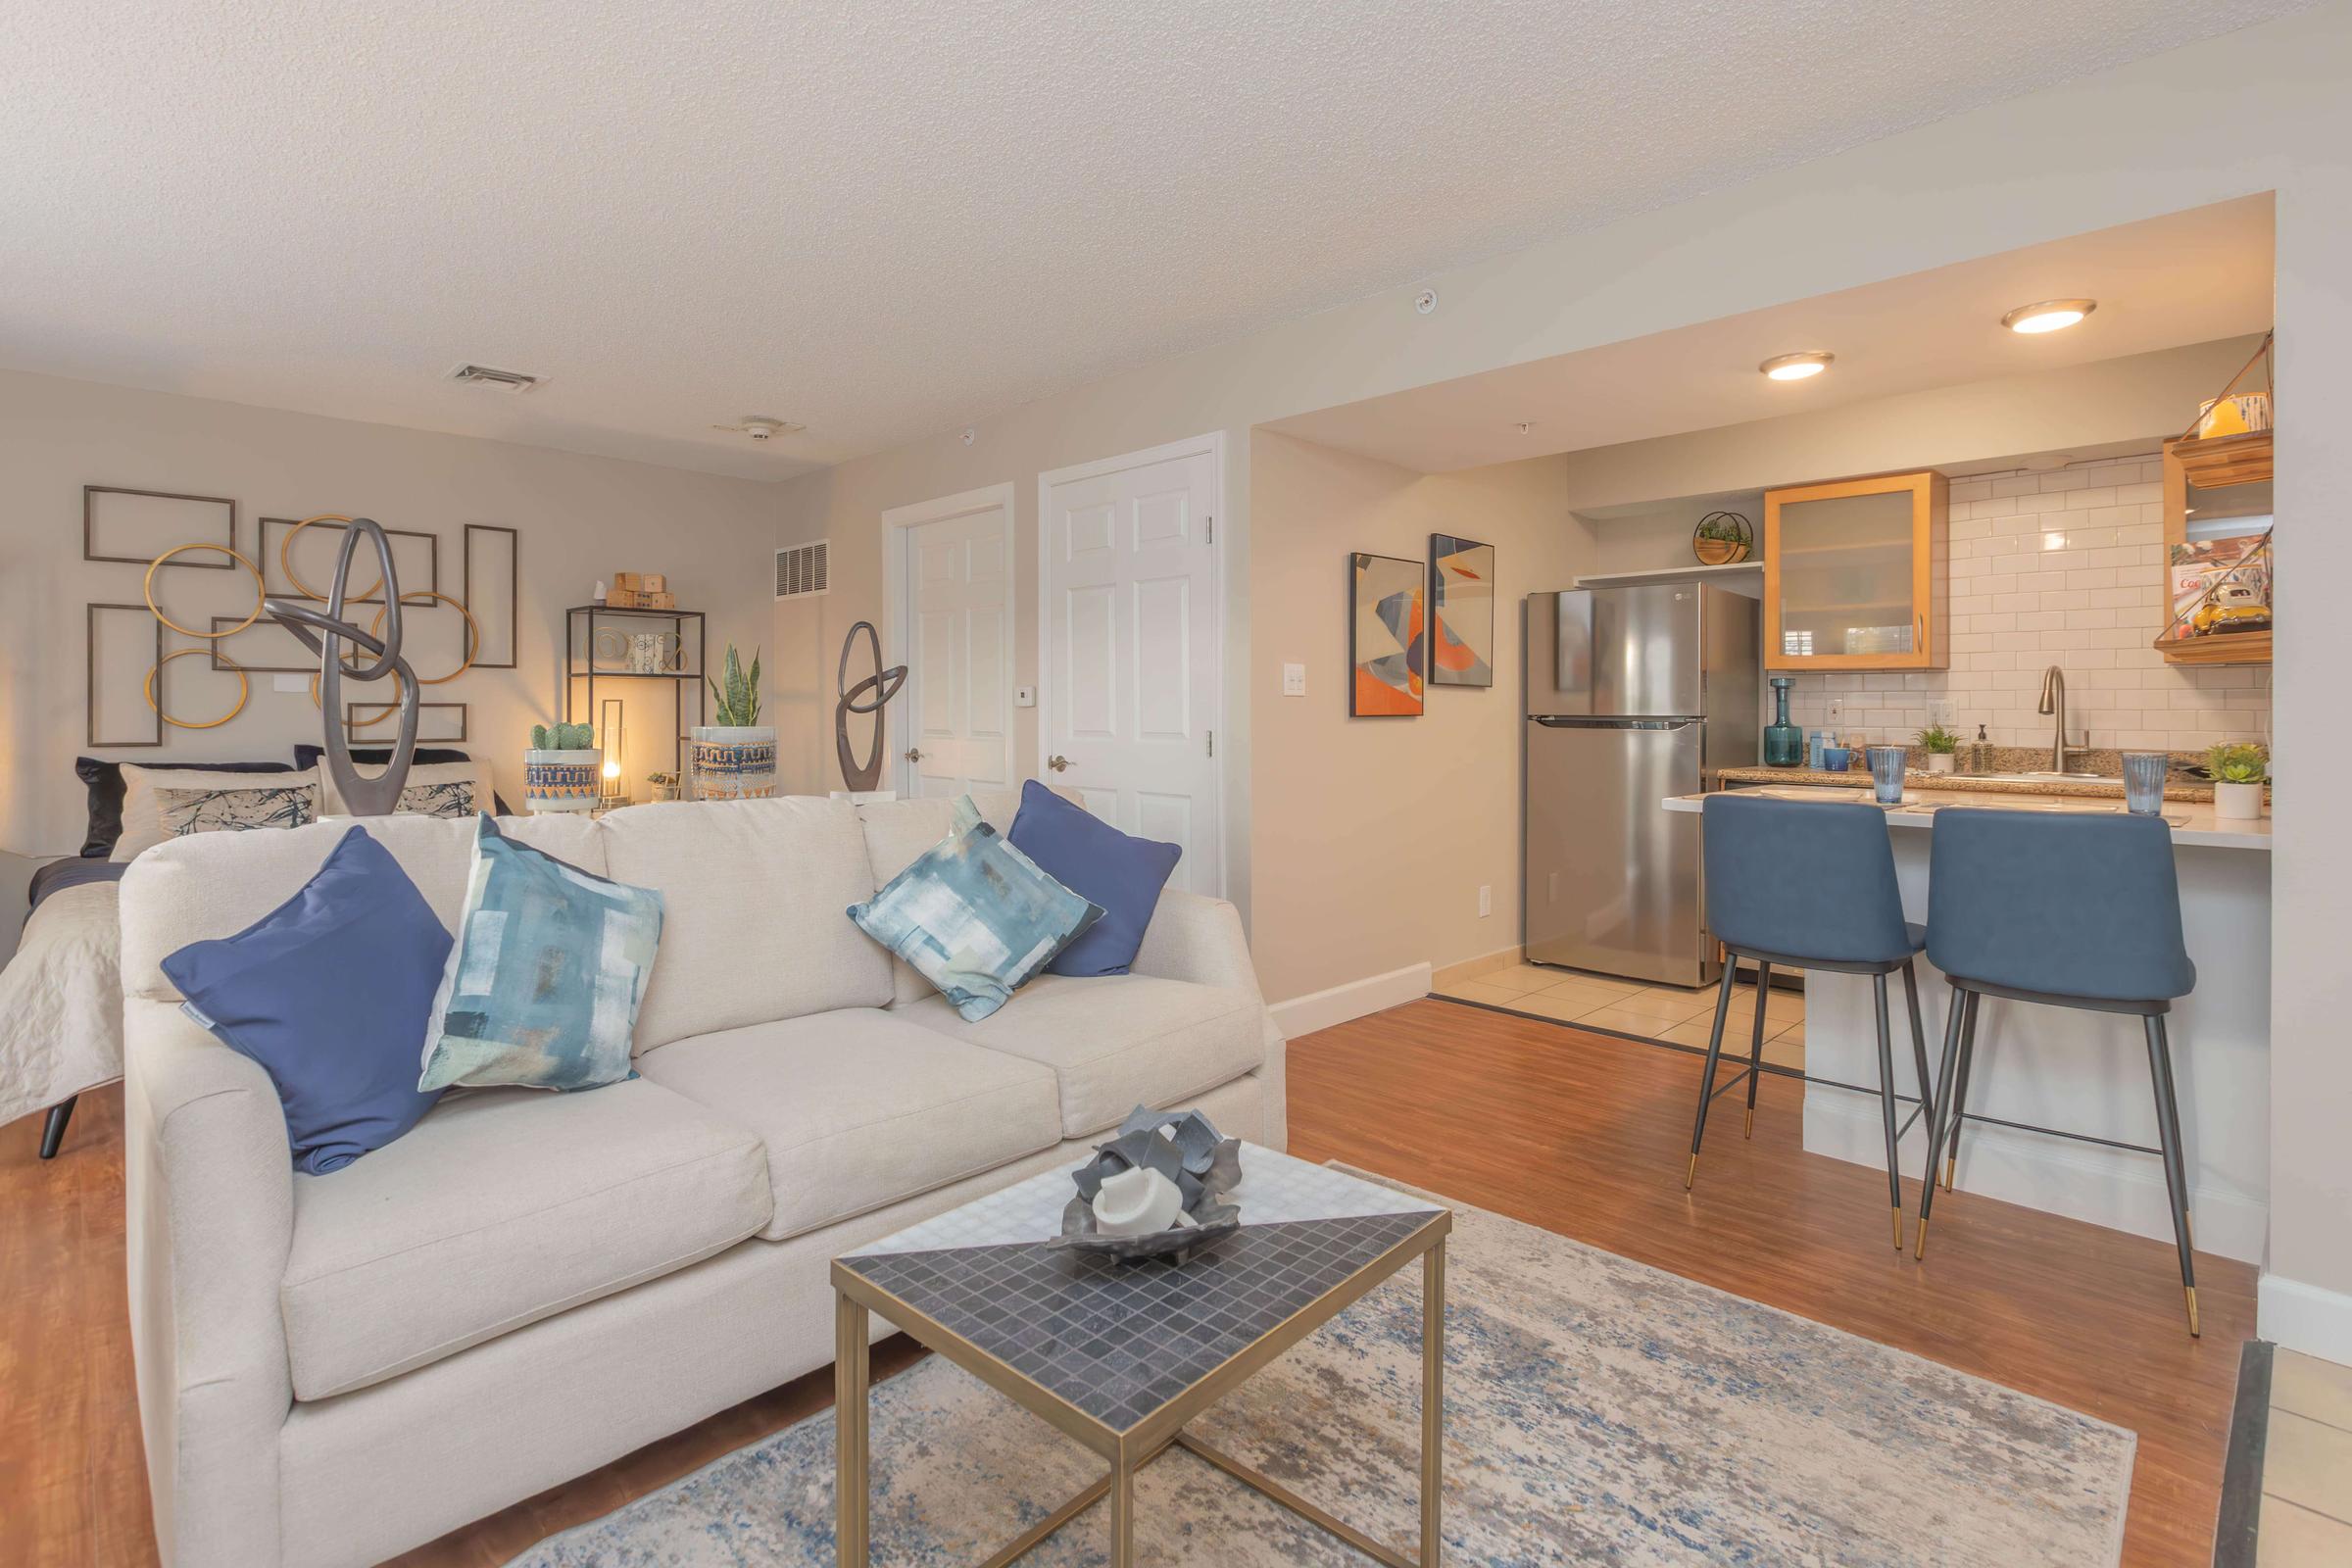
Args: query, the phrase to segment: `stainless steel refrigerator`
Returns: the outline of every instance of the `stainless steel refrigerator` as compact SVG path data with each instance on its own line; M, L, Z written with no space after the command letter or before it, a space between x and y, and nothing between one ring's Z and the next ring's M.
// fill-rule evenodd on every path
M1660 801L1712 786L1716 769L1757 763L1761 725L1759 601L1694 581L1533 594L1525 604L1525 680L1523 932L1527 959L1656 983L1700 986L1720 973L1703 910L1698 815L1663 810Z

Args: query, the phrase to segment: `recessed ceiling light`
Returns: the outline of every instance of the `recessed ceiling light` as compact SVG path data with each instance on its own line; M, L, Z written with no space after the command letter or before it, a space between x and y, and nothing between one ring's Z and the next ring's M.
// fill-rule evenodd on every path
M1835 356L1827 352L1812 351L1783 355L1763 361L1758 368L1763 374L1772 379L1786 381L1804 379L1821 373L1833 363Z
M2078 323L2096 309L2096 301L2088 298L2075 298L2044 301L2011 310L2001 318L2001 324L2012 331L2023 334L2038 334L2060 330Z

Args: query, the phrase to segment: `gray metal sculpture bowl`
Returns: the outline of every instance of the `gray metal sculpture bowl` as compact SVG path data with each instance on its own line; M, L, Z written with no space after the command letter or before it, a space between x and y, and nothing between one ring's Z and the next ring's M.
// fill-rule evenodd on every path
M1096 1159L1072 1172L1078 1193L1064 1209L1061 1234L1049 1242L1051 1246L1106 1255L1125 1263L1164 1257L1180 1264L1200 1247L1240 1229L1241 1209L1226 1197L1241 1185L1240 1140L1223 1137L1200 1111L1161 1112L1139 1105L1130 1113L1112 1139L1098 1147ZM1105 1178L1132 1168L1152 1168L1178 1185L1190 1224L1137 1236L1106 1236L1098 1234L1093 1202Z

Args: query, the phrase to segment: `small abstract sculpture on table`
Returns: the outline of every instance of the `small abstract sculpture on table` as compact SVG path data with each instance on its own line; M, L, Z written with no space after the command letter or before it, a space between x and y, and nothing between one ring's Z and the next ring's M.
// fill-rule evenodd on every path
M355 517L345 527L330 589L323 612L305 599L267 596L263 604L268 613L321 658L318 702L324 718L323 759L348 814L362 816L391 815L400 801L415 752L418 715L418 681L402 656L402 599L391 549L381 527L370 518ZM343 714L342 682L347 677L365 684L388 675L393 678L400 722L386 767L372 778L361 775L354 766ZM382 629L378 635L345 619L345 602L354 556L363 539L372 544L380 573ZM347 665L341 647L348 640L373 660Z
M1241 1185L1240 1141L1223 1137L1200 1111L1160 1112L1139 1105L1130 1113L1113 1139L1099 1146L1096 1160L1072 1173L1078 1192L1064 1210L1061 1234L1049 1245L1105 1253L1124 1263L1160 1256L1183 1262L1199 1246L1239 1229L1241 1209L1227 1196Z
M881 711L903 685L908 669L904 665L883 669L878 634L871 622L861 620L849 629L837 670L838 701L835 716L838 760L847 791L862 793L878 789L886 725ZM856 762L846 723L851 713L874 714L874 726L866 761ZM860 632L867 638L874 672L853 686L847 683L847 671L853 650Z

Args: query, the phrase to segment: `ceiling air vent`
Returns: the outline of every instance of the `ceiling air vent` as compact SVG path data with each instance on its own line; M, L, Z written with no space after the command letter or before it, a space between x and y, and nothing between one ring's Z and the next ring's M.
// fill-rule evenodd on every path
M777 550L775 558L775 599L779 601L820 596L829 590L829 541L821 540Z
M469 364L459 365L451 373L449 378L458 382L514 394L527 392L542 384L546 378L521 372Z

